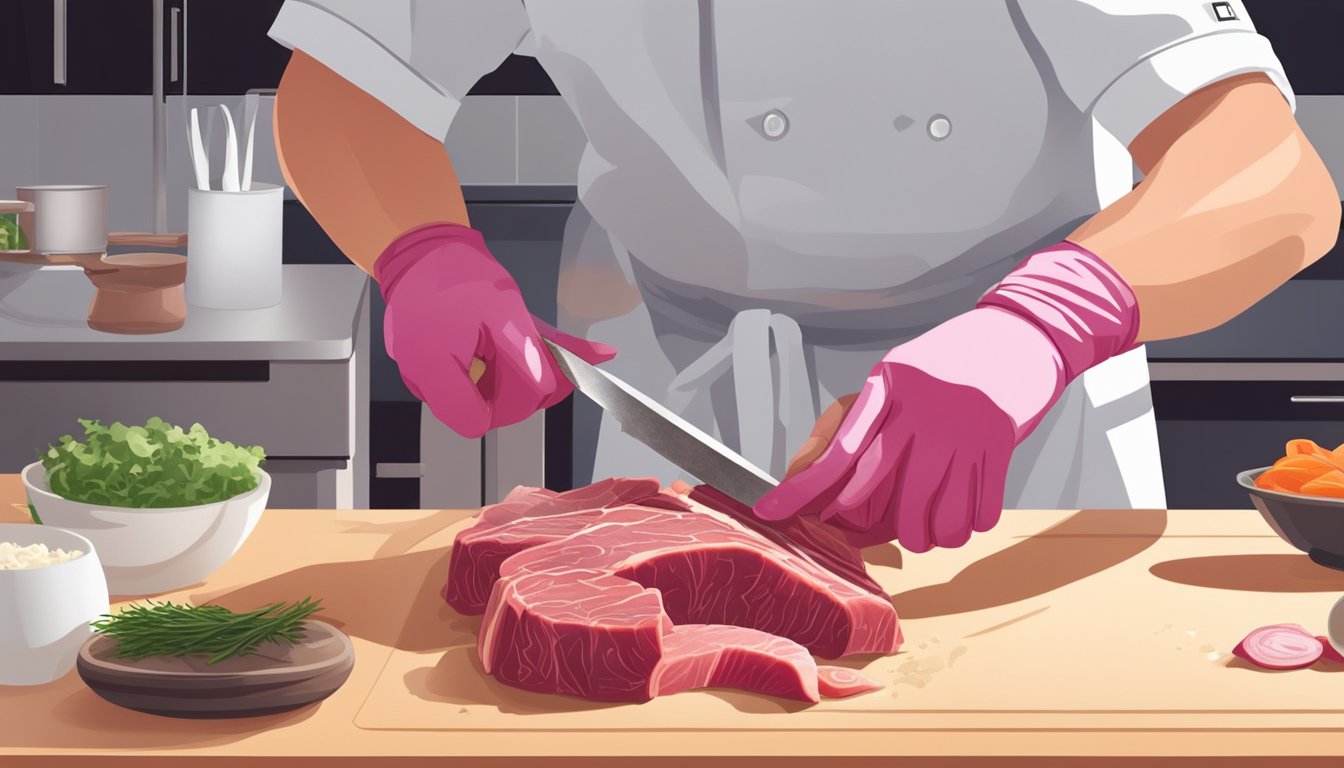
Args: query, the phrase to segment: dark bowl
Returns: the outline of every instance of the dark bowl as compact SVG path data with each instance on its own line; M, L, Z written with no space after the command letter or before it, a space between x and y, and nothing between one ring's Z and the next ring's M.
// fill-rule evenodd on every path
M1283 539L1308 555L1314 562L1333 569L1344 570L1344 499L1317 497L1266 490L1255 486L1255 479L1270 467L1263 467L1242 472L1237 475L1237 481L1249 494L1253 503L1273 530Z

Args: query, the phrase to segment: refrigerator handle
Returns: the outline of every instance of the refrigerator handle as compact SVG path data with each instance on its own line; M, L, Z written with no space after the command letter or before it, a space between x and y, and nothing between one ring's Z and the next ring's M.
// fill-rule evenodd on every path
M67 0L53 0L53 66L52 73L53 83L57 85L67 85Z
M178 83L180 78L179 67L179 34L180 21L182 9L175 6L170 9L169 40L169 82Z

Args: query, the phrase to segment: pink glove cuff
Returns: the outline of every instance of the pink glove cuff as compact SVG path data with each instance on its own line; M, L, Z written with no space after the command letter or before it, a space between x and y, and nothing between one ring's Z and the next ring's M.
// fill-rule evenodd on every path
M1064 241L1056 246L1037 252L1024 261L997 286L981 299L976 307L994 307L1014 313L1032 323L1046 335L1059 352L1066 384L1091 367L1135 347L1139 326L1138 303L1132 289L1118 273L1095 254L1071 242Z
M374 278L379 284L384 300L388 300L396 285L415 263L429 254L443 247L456 245L466 254L491 258L483 237L478 231L466 226L448 223L431 223L410 230L400 235L383 251L374 263Z

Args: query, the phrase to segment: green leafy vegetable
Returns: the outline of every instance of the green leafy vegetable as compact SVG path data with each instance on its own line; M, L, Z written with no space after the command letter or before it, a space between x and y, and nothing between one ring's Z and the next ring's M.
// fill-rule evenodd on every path
M35 524L41 525L43 524L33 504L30 501L28 504L28 510Z
M92 625L97 632L117 640L117 653L119 657L136 659L158 656L210 655L207 663L213 664L231 657L250 655L262 644L268 642L292 644L304 638L302 622L320 608L320 601L307 597L295 604L276 603L247 613L237 613L216 605L179 605L149 601L147 606L132 605L115 615L106 614Z
M14 250L19 251L26 250L28 246L23 230L18 226L16 214L0 214L0 250Z
M107 427L96 420L80 419L86 433L83 443L67 434L39 456L46 471L48 484L53 492L69 500L127 508L163 508L216 503L256 488L264 452L260 447L243 447L212 438L199 423L186 430L155 417L142 426L126 426L119 422Z

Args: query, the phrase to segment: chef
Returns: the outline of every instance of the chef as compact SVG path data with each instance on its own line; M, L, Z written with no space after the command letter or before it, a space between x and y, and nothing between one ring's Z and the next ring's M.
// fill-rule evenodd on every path
M1242 3L1187 0L818 1L788 0L490 0L287 0L270 33L294 52L276 98L276 137L286 179L346 256L376 277L386 301L386 345L408 387L448 426L469 437L525 419L571 392L540 339L549 338L631 382L785 481L755 507L765 519L817 513L862 545L894 540L912 551L958 546L995 524L1002 508L1164 507L1165 501L1143 343L1210 329L1232 318L1329 250L1339 232L1339 196L1323 164L1294 121L1294 95L1268 40L1257 34ZM560 266L558 329L535 319L469 219L444 140L468 89L511 53L537 57L587 136ZM682 476L678 470L604 418L594 448L593 476Z

